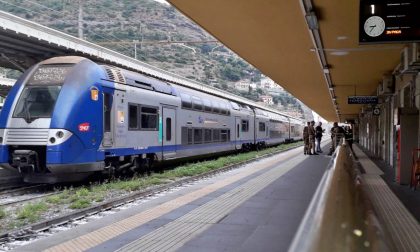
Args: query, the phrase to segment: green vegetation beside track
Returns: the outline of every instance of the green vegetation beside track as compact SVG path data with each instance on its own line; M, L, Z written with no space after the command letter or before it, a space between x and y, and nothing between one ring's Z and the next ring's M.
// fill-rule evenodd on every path
M67 213L73 209L82 209L137 191L141 191L158 185L167 184L185 178L203 174L229 166L243 163L265 155L277 153L281 151L302 145L302 142L295 142L261 150L221 157L214 160L204 161L186 164L161 173L153 173L149 176L138 176L125 180L112 180L106 183L94 184L82 187L66 189L54 195L39 199L35 202L27 203L17 209L0 209L0 218L7 222L7 225L0 225L0 232L19 227L45 219L53 214L56 215Z

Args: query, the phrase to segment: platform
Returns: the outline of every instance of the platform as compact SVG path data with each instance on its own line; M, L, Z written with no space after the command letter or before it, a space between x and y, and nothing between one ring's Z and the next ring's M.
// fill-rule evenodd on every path
M119 212L18 248L15 251L129 251L221 251L225 250L250 251L285 251L289 246L331 157L326 155L312 156L303 156L303 147L300 147L219 175L169 193Z

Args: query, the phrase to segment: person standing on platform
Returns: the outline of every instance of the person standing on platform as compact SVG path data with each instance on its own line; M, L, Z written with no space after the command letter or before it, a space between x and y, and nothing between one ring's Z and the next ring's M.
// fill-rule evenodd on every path
M304 155L309 155L310 151L309 146L309 130L310 122L307 122L307 125L304 127L303 132L304 148Z
M352 129L350 126L347 126L345 129L345 134L344 132L346 143L347 141L348 145L352 151L353 136Z
M317 152L322 153L322 150L320 146L321 145L321 141L324 130L323 131L321 124L322 126L322 122L319 122L318 126L315 129L316 145L317 143L316 150Z
M311 155L318 155L315 150L315 130L314 125L315 127L315 122L313 121L312 120L308 128L309 134L310 150L311 151L312 149L312 153L308 154Z

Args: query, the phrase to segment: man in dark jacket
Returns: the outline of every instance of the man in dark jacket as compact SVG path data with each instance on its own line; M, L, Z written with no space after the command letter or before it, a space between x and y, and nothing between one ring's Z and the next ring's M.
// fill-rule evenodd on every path
M315 129L315 136L317 145L316 147L316 151L320 153L322 153L322 150L320 146L322 137L324 131L321 126L322 124L322 122L319 122L318 126Z

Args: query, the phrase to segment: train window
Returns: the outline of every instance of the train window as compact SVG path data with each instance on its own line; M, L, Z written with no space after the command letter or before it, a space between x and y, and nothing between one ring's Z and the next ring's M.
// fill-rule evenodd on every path
M186 127L181 127L181 144L183 145L187 145L188 143L188 128Z
M221 142L225 142L229 141L230 136L229 136L228 132L229 134L229 130L221 130L220 134L221 136Z
M213 129L213 142L219 142L220 140L220 130L218 129Z
M196 110L202 111L203 109L203 103L200 98L196 97L192 97L193 109Z
M190 96L185 94L181 94L182 107L184 108L191 109L192 107L192 101Z
M188 128L187 136L188 142L189 145L193 144L193 132L192 128Z
M62 86L56 85L54 86L29 86L24 89L19 99L15 109L13 117L24 118L28 121L32 121L38 118L50 118L53 112L55 104Z
M111 102L112 102L111 98L111 94L105 93L104 94L104 102L103 106L104 120L104 132L111 132Z
M166 118L166 141L171 141L171 125L172 127L171 122L172 121L171 118Z
M150 107L142 106L140 111L141 117L141 129L144 130L158 130L158 109L154 107Z
M204 106L204 111L207 112L212 112L212 107L210 106L212 106L210 101L208 100L203 100Z
M221 110L221 114L226 115L228 114L228 110L227 106L223 103L220 104Z
M249 121L247 120L242 120L241 122L242 128L242 132L248 132L249 130Z
M204 130L195 128L194 131L194 144L201 144L203 141L203 131Z
M209 143L212 142L212 133L211 129L204 129L204 141L205 143Z
M239 124L237 124L237 137L239 140L240 137Z
M213 112L214 113L220 113L220 111L219 104L216 102L212 102Z
M234 102L230 102L231 105L234 110L240 110L240 108L238 104Z
M266 127L265 123L261 122L259 122L259 131L261 132L265 132L265 125Z
M138 129L138 105L131 105L130 103L129 108L129 130L134 130Z

